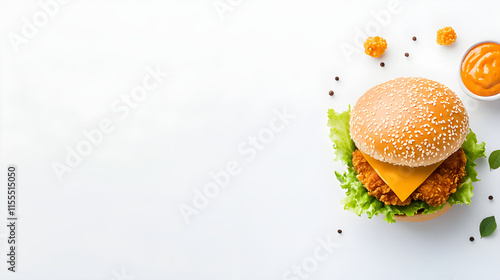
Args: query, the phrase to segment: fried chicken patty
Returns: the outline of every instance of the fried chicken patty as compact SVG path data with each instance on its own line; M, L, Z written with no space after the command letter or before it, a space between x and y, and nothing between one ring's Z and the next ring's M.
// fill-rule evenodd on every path
M462 179L466 174L465 169L466 157L461 147L443 162L405 201L401 201L397 196L380 177L358 149L354 151L352 160L355 171L358 173L357 177L368 191L369 195L373 196L387 205L393 205L404 206L410 204L412 200L421 200L432 206L437 206L446 202L450 194L455 193L458 186Z

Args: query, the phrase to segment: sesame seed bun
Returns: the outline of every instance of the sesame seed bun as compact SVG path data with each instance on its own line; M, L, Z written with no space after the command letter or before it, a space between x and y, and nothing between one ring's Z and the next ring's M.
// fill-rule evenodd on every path
M398 78L378 85L372 88L359 98L351 112L350 127L351 136L358 149L375 159L393 164L413 167L430 165L442 161L458 150L463 143L469 131L469 121L467 113L461 101L455 93L442 84L425 78L408 77L410 78Z

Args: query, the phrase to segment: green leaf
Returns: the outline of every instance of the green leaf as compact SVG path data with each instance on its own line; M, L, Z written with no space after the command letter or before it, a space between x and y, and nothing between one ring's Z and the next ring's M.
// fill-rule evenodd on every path
M478 143L477 139L475 134L470 130L462 147L466 156L466 164L465 168L466 174L462 180L462 182L457 189L455 193L451 194L447 202L452 206L455 204L465 204L470 205L473 194L473 189L472 183L475 182L480 181L477 177L477 173L474 168L478 165L474 161L481 157L486 157L486 151L484 142Z
M335 174L337 179L340 183L344 183L345 182L344 177L342 174L337 171L335 171Z
M337 113L332 109L328 110L328 125L330 128L330 137L333 142L337 159L341 160L348 166L347 171L343 173L335 172L337 179L340 183L340 186L345 190L346 196L342 201L345 209L353 212L360 216L364 214L371 218L380 214L385 215L385 220L389 223L395 223L394 215L398 214L402 215L413 216L421 209L427 214L433 213L443 208L445 204L436 207L432 207L422 201L414 201L406 206L398 206L386 205L375 198L369 195L367 190L357 178L357 174L352 166L352 153L356 148L350 136L349 130L350 108L342 113ZM478 143L476 136L471 130L465 140L462 146L467 159L465 169L467 174L463 179L456 192L451 195L447 201L450 205L459 204L470 204L473 193L473 188L472 183L478 181L477 173L473 168L478 165L473 162L478 158L486 157L485 150L485 143Z
M477 139L475 134L470 130L468 135L467 135L466 139L462 145L462 147L467 158L465 170L467 174L466 177L470 177L473 183L479 181L477 177L477 173L474 168L478 165L474 161L481 157L486 157L485 142L478 143ZM466 181L467 178L463 178L462 181Z
M465 204L470 205L472 196L473 196L473 189L474 189L472 185L473 180L468 176L466 175L462 180L462 182L457 189L456 193L451 194L447 202L452 206L455 204Z
M480 232L481 238L489 236L496 230L497 226L494 216L490 216L482 220L482 221L480 224Z
M500 150L496 150L492 152L489 157L488 160L490 168L491 169L496 169L500 167Z
M333 146L335 150L336 159L341 161L349 166L353 165L352 164L352 152L354 152L356 148L354 143L350 135L350 128L349 124L350 116L350 107L348 110L342 113L338 113L331 109L328 110L328 125L330 128L330 137L333 143Z
M462 145L462 149L463 148L466 154L468 160L469 158L472 162L481 157L486 157L485 150L485 144L484 142L478 143L476 135L471 131L473 130L469 130L469 132L467 136L466 135L466 139Z

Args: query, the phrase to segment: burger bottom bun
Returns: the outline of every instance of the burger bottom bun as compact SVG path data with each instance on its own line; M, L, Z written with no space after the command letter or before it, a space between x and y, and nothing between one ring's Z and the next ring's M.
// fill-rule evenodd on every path
M443 209L442 209L430 214L416 214L412 216L400 215L394 215L394 219L397 221L406 222L422 222L430 220L436 218L440 216L449 210L451 207L449 203L446 203Z

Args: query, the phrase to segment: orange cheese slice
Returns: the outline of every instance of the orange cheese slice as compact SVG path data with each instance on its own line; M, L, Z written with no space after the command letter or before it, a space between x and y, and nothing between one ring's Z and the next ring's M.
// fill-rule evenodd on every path
M391 188L401 201L405 201L433 172L442 162L442 161L431 165L419 167L408 167L399 165L395 165L377 160L363 153L362 153L368 162L387 185Z

